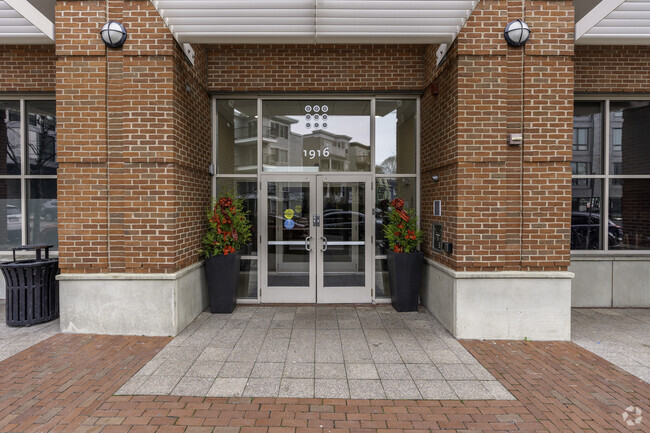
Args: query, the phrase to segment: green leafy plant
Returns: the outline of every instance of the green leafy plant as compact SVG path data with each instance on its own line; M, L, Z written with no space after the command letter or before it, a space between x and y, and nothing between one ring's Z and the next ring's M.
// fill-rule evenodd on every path
M203 258L207 258L219 255L227 255L233 253L243 248L251 239L251 226L247 216L248 212L243 209L243 199L236 197L229 193L222 196L218 199L213 199L206 212L207 222L207 229L202 239L202 246L199 252Z
M409 253L417 250L421 241L422 233L417 227L417 218L413 209L404 209L404 200L397 198L391 201L391 208L388 217L388 222L384 223L383 230L386 242L391 250L397 253Z

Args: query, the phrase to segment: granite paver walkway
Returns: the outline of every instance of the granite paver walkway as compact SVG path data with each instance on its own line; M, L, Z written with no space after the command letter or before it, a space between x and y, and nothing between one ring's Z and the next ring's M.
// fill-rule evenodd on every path
M46 339L58 333L60 328L58 319L47 323L25 327L12 327L6 326L6 306L4 300L0 300L0 361L8 358L28 348L33 345Z
M120 395L140 394L227 397L257 397L415 399L513 399L512 395L426 310L410 313L398 313L389 305L372 306L240 306L230 315L202 314L119 390Z
M572 310L572 341L590 351L623 369L650 383L650 309L595 309L579 308Z

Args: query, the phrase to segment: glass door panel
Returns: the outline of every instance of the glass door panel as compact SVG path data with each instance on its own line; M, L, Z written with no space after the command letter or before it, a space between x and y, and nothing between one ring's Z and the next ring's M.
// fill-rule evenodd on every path
M313 180L305 179L287 181L271 179L263 181L263 188L266 193L265 202L265 220L262 245L266 248L263 291L261 299L265 302L315 302L315 261L311 253L315 235L311 233L310 217L313 207Z
M319 212L322 222L319 232L318 292L318 302L371 302L371 296L368 271L371 267L368 262L371 232L368 222L374 218L367 214L369 181L364 177L351 179L331 176L319 178Z

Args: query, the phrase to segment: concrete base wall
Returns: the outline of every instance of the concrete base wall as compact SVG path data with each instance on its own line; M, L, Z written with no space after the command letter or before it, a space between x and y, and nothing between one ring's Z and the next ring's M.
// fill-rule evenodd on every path
M572 283L572 307L650 307L650 257L608 256L585 255L583 256L572 256L569 271L574 272L576 276Z
M60 323L62 332L128 335L163 336L175 336L207 307L208 301L203 263L198 263L173 274L67 274L59 275L60 289Z
M574 275L569 272L457 272L431 261L426 260L423 289L421 298L423 305L458 339L570 340L571 312L571 279Z

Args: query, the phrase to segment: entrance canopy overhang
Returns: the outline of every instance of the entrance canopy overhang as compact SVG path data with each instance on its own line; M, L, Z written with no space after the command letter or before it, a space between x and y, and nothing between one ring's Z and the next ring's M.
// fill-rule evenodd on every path
M603 0L575 24L575 40L577 45L650 45L650 0Z
M0 45L7 44L54 44L54 25L52 21L26 0L0 0Z
M245 43L285 43L302 44L325 43L406 43L447 44L454 40L477 4L478 0L151 0L178 41L182 43L238 44Z

